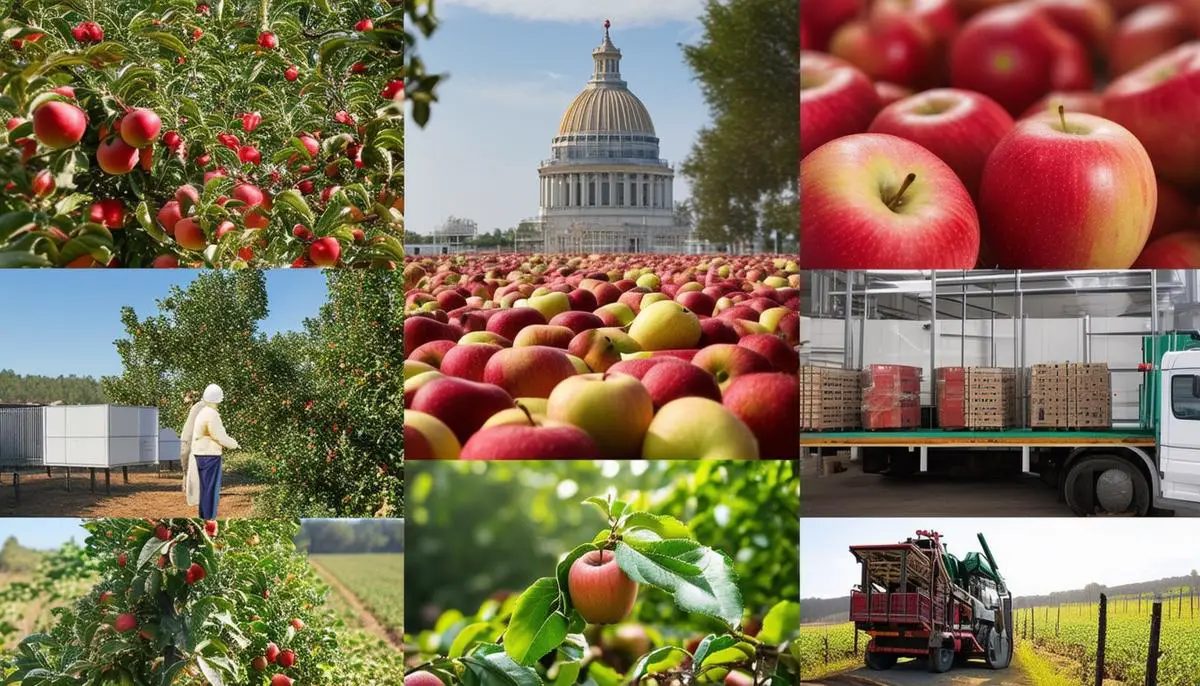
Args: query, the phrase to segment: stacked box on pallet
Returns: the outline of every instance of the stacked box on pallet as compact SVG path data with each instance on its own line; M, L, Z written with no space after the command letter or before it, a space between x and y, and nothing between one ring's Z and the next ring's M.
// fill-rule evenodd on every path
M1017 427L1021 422L1018 391L1017 386L1017 370L1014 368L1002 368L1002 378L1006 402L1005 411L1005 427Z
M1035 364L1028 370L1030 410L1030 426L1034 428L1064 428L1068 426L1068 364Z
M809 366L801 366L800 373L801 430L812 431L859 428L861 396L857 371Z
M914 428L920 426L920 397L921 369L916 366L882 365L871 365L862 371L862 426L867 429L885 429Z
M961 429L967 427L966 386L966 367L944 367L935 369L935 390L938 426L944 429Z
M1111 375L1106 363L1076 363L1071 365L1068 376L1068 425L1074 428L1107 428L1111 426Z

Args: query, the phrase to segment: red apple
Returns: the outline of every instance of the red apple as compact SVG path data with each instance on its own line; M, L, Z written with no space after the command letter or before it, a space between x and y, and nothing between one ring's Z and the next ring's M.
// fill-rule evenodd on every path
M600 318L591 312L587 312L571 310L572 311L562 312L555 315L550 319L549 324L555 326L563 326L577 333L590 329L600 328L606 325Z
M1196 29L1183 9L1174 2L1162 1L1145 5L1119 22L1110 39L1109 50L1109 63L1112 76L1119 76L1128 73L1178 46L1196 38Z
M484 370L488 360L497 352L504 349L498 345L482 343L456 345L445 353L438 370L446 375L480 382L484 382Z
M621 622L630 614L637 597L638 585L618 565L611 550L594 550L586 553L574 561L568 572L568 591L572 605L589 624L613 624Z
M527 326L547 323L545 316L539 311L530 307L516 307L502 310L496 314L489 317L486 330L497 334L509 340L514 340L521 329Z
M1103 55L1107 50L1108 42L1115 23L1115 17L1111 7L1103 0L1033 0L1034 3L1043 9L1059 28L1068 33L1094 54Z
M871 9L873 16L887 13L906 14L915 18L929 28L941 43L952 39L959 27L959 16L952 0L876 0Z
M1013 118L995 101L979 93L950 89L939 89L924 92L886 107L875 119L870 128L871 133L891 134L917 143L936 155L956 173L972 197L977 196L984 165L995 146L1014 126Z
M433 367L439 369L446 355L457 346L454 340L439 339L430 341L419 346L415 349L405 359L423 363Z
M50 101L39 106L33 115L34 133L39 142L51 149L60 149L72 146L80 141L86 129L87 123L87 116L82 110L74 105L59 101Z
M111 175L122 175L130 172L137 164L139 157L138 149L130 146L117 136L101 143L97 148L96 157L98 164L102 170Z
M818 53L801 53L800 59L800 154L802 159L825 143L848 135L865 132L881 107L880 99L871 82L862 71L839 59Z
M773 334L750 334L739 339L737 345L753 350L767 359L777 371L795 376L799 368L799 356L796 350L790 346L781 338Z
M494 385L443 376L421 386L412 399L411 409L429 414L440 420L453 431L460 443L465 443L494 413L513 407L513 399L504 390ZM418 379L425 375L419 375L410 380Z
M576 374L577 370L564 350L547 346L534 345L501 349L489 358L484 369L484 382L503 388L511 397L547 398L559 382Z
M433 340L440 340L457 341L463 334L459 327L438 321L429 317L407 316L404 320L404 339L405 357L409 356L419 346Z
M1044 97L1021 114L1020 118L1023 119L1047 113L1056 113L1060 104L1069 112L1103 116L1103 95L1092 91L1079 91L1065 92L1055 91Z
M881 104L884 107L913 95L913 91L909 88L888 82L875 81L875 89Z
M800 163L801 225L800 229L801 265L803 269L914 268L973 269L979 253L980 236L979 221L969 194L953 170L928 150L910 141L883 134L863 134L840 138L815 151Z
M510 424L485 427L473 435L463 447L461 455L462 460L537 460L600 459L602 455L597 445L587 432L570 424L555 422L536 423L531 417L529 424Z
M704 397L719 402L721 401L721 391L715 379L707 370L690 363L672 364L655 364L646 370L640 380L650 394L656 411L668 402L683 397L691 396Z
M1157 197L1154 170L1146 151L1130 131L1108 120L1088 114L1048 114L1021 121L999 144L986 164L980 196L980 216L988 231L990 254L1002 268L1124 269L1133 264L1145 244L1154 221Z
M824 51L836 30L844 24L860 15L866 8L866 0L819 0L800 3L799 13L800 21L804 26L809 40L815 50Z
M738 376L756 373L770 373L775 371L770 361L757 352L748 348L729 344L717 344L702 349L692 358L691 363L707 371L715 378L722 391Z
M1104 115L1128 129L1146 149L1154 163L1158 178L1188 188L1200 185L1200 42L1191 42L1175 49L1116 80L1104 93Z
M761 459L785 459L796 460L799 456L799 445L796 439L800 432L799 384L795 374L767 373L742 375L734 379L724 391L722 404L747 425L757 438Z
M131 110L121 119L120 127L120 137L130 146L136 148L144 148L152 144L157 137L161 128L161 119L154 111L143 108L136 108Z
M1184 192L1172 185L1162 181L1157 181L1157 196L1158 200L1154 223L1151 233L1151 241L1164 235L1191 228L1197 221L1196 205Z
M1178 232L1158 238L1146 246L1132 267L1140 269L1200 269L1200 228Z
M978 91L994 99L1012 115L1018 115L1052 90L1088 90L1093 82L1086 51L1075 39L1057 27L1047 14L1036 5L1019 3L989 9L970 20L959 33L951 49L951 81L955 88Z
M930 28L908 12L896 13L872 13L868 19L851 21L843 26L834 34L830 46L831 54L846 61L862 70L872 80L887 81L910 87L921 85L929 81L930 70L935 60L935 37Z

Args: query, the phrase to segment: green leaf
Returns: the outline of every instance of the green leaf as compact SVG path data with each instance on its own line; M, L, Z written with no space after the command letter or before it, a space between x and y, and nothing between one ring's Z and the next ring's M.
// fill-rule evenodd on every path
M644 543L650 547L649 554L639 551L623 541L616 545L615 557L620 568L635 581L662 589L672 593L677 606L686 611L699 613L722 620L731 627L740 622L744 609L732 563L726 555L688 540L670 539L655 543ZM684 575L674 570L698 570L698 575Z
M626 537L624 541L626 545L637 551L656 564L673 573L685 577L696 577L701 575L701 569L693 563L682 558L702 547L699 543L689 539L641 540Z
M628 504L620 500L614 500L611 505L610 512L610 517L613 519L619 519L625 515L629 507Z
M561 610L558 582L555 578L546 577L540 579L525 590L518 600L504 637L504 650L519 664L528 666L558 647L567 636L567 619Z
M187 48L181 40L172 34L163 32L148 32L143 34L144 37L165 47L177 53L181 56L186 56L187 52Z
M626 520L624 525L627 530L640 529L652 531L665 539L694 539L694 535L686 524L679 520L668 515L657 515L645 512L633 512Z
M155 219L151 217L149 207L147 203L143 201L135 208L135 216L138 222L148 234L158 242L163 243L167 242L167 236L159 227Z
M278 194L275 198L275 203L280 203L294 210L300 214L310 223L315 219L315 215L298 191L294 189L288 189Z
M656 665L669 659L676 653L681 658L688 656L686 651L676 646L664 646L653 650L640 658L628 674L629 683L637 684L642 677L649 673L652 674L657 672L650 670Z
M9 145L14 145L17 139L30 137L33 133L33 125L32 121L26 121L7 133Z
M496 652L485 655L473 655L462 658L462 662L467 671L464 675L464 686L544 686L544 683L533 668L521 666L515 662L505 652Z
M731 647L737 643L737 639L728 635L718 636L711 634L703 639L698 646L694 654L694 662L698 665L702 665L705 659L710 653L722 650Z
M162 553L163 549L168 545L169 541L163 541L155 537L151 537L144 545L139 555L136 569L140 570L148 563L152 560L157 560Z
M172 562L177 569L182 570L187 570L191 564L191 558L187 545L175 545L171 550L170 556Z
M197 665L201 672L208 681L211 686L224 686L224 682L219 672L201 655L197 655L196 658Z
M757 638L768 644L781 644L785 640L799 631L800 617L800 604L795 601L781 601L769 610L763 621L762 628Z
M594 496L586 499L583 503L593 505L599 508L607 519L610 517L610 511L609 501L605 498Z
M494 639L495 637L490 635L494 627L490 622L477 622L468 625L458 632L447 656L453 658L461 657L475 644L480 641Z
M0 241L5 241L11 236L19 230L27 228L34 224L34 213L30 211L19 211L0 215Z
M710 651L703 661L702 666L734 665L752 660L755 656L754 646L745 642L736 642L733 646Z

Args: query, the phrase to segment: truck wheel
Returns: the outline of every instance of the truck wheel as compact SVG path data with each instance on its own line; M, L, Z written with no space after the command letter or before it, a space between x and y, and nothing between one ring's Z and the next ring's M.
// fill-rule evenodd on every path
M935 673L944 673L950 671L953 666L955 657L955 651L951 648L933 648L929 649L928 668L929 671Z
M865 654L865 664L868 669L878 671L891 669L897 662L898 656L893 654L882 653L867 651Z
M1113 457L1102 456L1082 459L1072 466L1064 479L1063 494L1067 504L1077 516L1130 514L1142 517L1148 514L1151 504L1149 484L1140 470L1123 460Z
M994 627L988 627L984 629L983 643L985 650L985 660L989 668L994 670L1007 668L1011 663L1013 648L1011 640L1007 632L1003 630L998 630Z

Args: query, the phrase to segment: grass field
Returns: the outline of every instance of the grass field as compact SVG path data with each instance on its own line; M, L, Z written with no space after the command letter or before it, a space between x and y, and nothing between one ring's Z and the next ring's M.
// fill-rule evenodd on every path
M403 554L372 554L368 555L313 555L312 559L330 572L356 596L359 600L386 628L396 631L403 631L403 596L404 580Z

